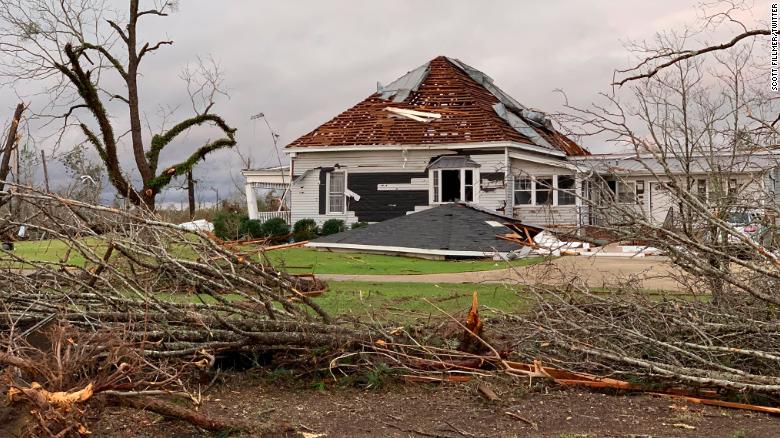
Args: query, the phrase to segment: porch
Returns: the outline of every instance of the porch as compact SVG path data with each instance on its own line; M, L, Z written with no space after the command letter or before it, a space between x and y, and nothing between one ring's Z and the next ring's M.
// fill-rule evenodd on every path
M249 218L254 220L265 221L272 218L280 218L284 219L286 223L291 224L291 213L289 207L290 186L291 181L290 166L275 167L258 169L247 169L242 171L242 174L245 178L245 191L247 203L247 210ZM281 200L278 211L266 211L262 212L258 211L257 202L257 189L266 190L274 190L282 192Z

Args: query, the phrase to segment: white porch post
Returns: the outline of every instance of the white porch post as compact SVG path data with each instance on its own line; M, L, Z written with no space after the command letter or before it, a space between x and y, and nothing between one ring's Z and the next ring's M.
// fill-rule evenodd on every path
M575 173L575 202L577 218L578 233L580 227L584 226L583 216L584 212L583 209L583 197L585 194L583 190L583 181L581 176L579 173Z
M255 191L253 186L249 183L245 184L245 188L247 203L247 209L249 218L254 220L258 219L257 199Z

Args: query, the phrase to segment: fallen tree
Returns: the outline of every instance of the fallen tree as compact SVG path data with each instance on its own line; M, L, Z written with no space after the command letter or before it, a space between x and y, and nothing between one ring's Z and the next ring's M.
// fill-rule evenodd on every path
M230 425L165 400L171 396L197 400L188 386L194 375L210 370L222 354L254 354L271 351L302 351L323 347L335 354L374 342L370 331L331 323L334 319L307 296L306 291L321 284L278 271L258 257L242 252L240 248L228 247L202 233L187 231L160 221L143 209L125 211L87 204L17 186L4 195L23 207L24 217L6 216L0 222L0 234L12 233L24 226L30 234L47 237L31 255L23 256L5 250L0 258L1 348L0 365L17 371L5 374L4 391L13 406L28 406L27 426L33 435L78 435L89 431L85 418L92 406L111 404L138 407L181 418L211 430L223 430Z

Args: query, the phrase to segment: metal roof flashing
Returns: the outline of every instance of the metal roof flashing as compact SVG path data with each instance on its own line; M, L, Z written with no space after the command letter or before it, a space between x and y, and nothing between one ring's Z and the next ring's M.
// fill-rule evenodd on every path
M409 96L412 91L417 91L419 87L430 71L430 61L400 77L386 86L382 86L378 81L377 86L377 91L382 99L388 100L392 99L393 102L404 102Z

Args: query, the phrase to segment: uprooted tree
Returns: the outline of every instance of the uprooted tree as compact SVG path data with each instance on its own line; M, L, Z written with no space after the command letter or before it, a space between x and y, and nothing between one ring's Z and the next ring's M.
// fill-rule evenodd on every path
M139 30L139 23L145 19L166 17L176 3L168 1L156 2L148 9L141 9L139 0L128 0L127 16L124 20L105 18L109 11L102 3L85 0L54 1L46 0L8 0L0 4L0 45L2 74L6 81L21 82L37 81L45 85L47 92L57 100L49 108L49 117L54 108L68 108L56 118L62 118L66 129L70 126L77 127L96 151L106 168L109 180L119 194L135 204L154 209L156 196L169 184L172 178L185 174L212 152L235 145L235 130L218 115L211 112L218 94L218 75L208 71L199 82L188 77L188 88L196 114L152 135L148 145L142 123L142 108L139 93L142 62L154 52L173 43L172 41L144 42ZM159 168L159 158L162 151L183 133L195 127L214 125L221 134L218 138L206 142L178 163ZM132 187L132 174L122 167L119 153L125 131L128 135L137 173L143 187ZM127 111L129 127L121 126L113 113Z

